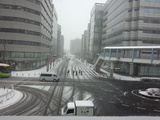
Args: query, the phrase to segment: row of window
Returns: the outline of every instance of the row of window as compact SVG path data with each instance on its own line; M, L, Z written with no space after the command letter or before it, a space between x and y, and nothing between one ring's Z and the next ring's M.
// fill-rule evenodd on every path
M32 2L38 5L41 5L41 2L37 0L25 0L28 1Z
M151 23L156 24L160 24L160 19L156 19L148 18L135 18L131 19L126 19L125 22L128 22L141 20L145 23Z
M152 44L160 44L160 41L154 40L145 40L141 42L145 43L149 44L147 43Z
M4 40L0 39L0 44L10 44L23 45L37 46L42 46L48 48L49 48L49 45L43 44L44 43L34 42L27 41L17 40Z
M15 33L26 34L38 36L42 36L43 38L48 40L51 41L51 39L39 32L32 31L28 30L21 29L7 28L0 28L0 32L6 32Z
M136 40L138 39L134 40L135 41L141 41L145 44L160 44L160 41L154 40L155 39L149 40L145 40L141 39L143 40ZM123 40L119 40L119 38L116 42L116 40L105 43L107 45L104 45L104 46L116 44L121 44L121 42L125 41ZM106 39L103 39L104 42ZM126 41L128 41L127 39ZM103 42L103 44L104 44L104 43Z
M25 0L33 3L34 3L43 7L44 10L50 19L51 21L51 18L48 13L44 6L43 5L39 0ZM52 14L52 12L49 8L48 4L46 3L47 6L49 11L50 11L50 14ZM45 2L46 2L46 1L45 0Z
M147 2L160 2L160 0L144 0Z
M8 50L6 56L10 58L39 58L46 57L47 53L43 53L29 52L10 52ZM0 51L0 56L1 58L4 54L3 50L1 53Z
M46 11L43 5L39 0L25 0L33 3L34 3L43 7L45 11ZM50 13L52 13L52 12L49 8ZM46 4L48 7L48 8L50 7ZM46 12L46 13L47 13L48 12Z
M144 19L144 23L151 23L160 24L160 19Z
M132 2L133 0L127 0L128 2ZM137 1L139 0L134 0L136 1Z
M147 33L154 34L160 34L160 30L143 30L143 33Z
M7 9L18 10L27 12L38 15L41 16L39 15L43 16L44 19L49 26L51 26L44 16L41 14L41 12L28 8L21 6L15 5L1 4L0 5L0 9ZM50 20L52 20L51 17Z
M138 11L139 9L144 11L146 13L155 13L159 14L160 13L160 9L152 8L135 8L133 9L129 9L128 12L132 12L134 9L134 11Z
M128 12L132 12L134 9L134 11L138 11L139 9L140 8L135 8L133 9L129 9Z
M0 20L8 21L12 21L23 22L36 25L40 26L41 23L36 21L31 20L23 18L16 17L4 16L0 16Z
M157 34L160 34L160 30L140 30L144 32L143 33ZM123 32L121 29L120 31L107 36L106 38L108 39L114 37L121 35ZM126 30L124 31L128 32L131 32L131 30ZM136 30L132 30L133 31L138 31L138 29L134 29Z
M22 22L35 25L40 26L41 25L47 32L51 34L51 32L43 25L39 22L27 19L23 18L16 17L4 16L0 16L0 20L7 21L13 21L18 22Z
M48 13L43 5L39 0L25 0L34 3L40 6L42 6L43 8L46 13L51 20L50 16L48 15ZM52 14L52 11L49 9L49 7L48 8L51 14ZM48 6L48 5L47 6Z
M41 13L38 11L28 8L22 6L14 5L0 4L0 8L3 9L8 9L19 10L32 13L40 16Z
M121 30L119 31L107 36L106 38L108 39L114 37L115 37L120 35L124 32Z
M160 14L160 9L150 8L140 8L140 10L142 10L146 13L155 13Z
M144 33L156 34L160 34L160 30L153 30L141 29L135 29L129 30L131 29L126 29L125 32L138 31L142 31Z

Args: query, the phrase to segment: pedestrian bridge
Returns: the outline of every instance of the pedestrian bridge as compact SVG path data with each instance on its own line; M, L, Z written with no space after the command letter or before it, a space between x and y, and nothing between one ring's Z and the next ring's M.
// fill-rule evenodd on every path
M99 56L94 66L94 68L96 71L99 70L99 69L104 62L105 61L106 61L110 62L110 66L111 72L113 68L114 70L114 64L119 62L120 63L126 63L130 64L128 70L129 68L129 74L131 75L135 73L136 73L135 68L139 68L134 66L136 65L151 66L159 66L160 64L160 46L124 46L122 47L105 47L102 52Z

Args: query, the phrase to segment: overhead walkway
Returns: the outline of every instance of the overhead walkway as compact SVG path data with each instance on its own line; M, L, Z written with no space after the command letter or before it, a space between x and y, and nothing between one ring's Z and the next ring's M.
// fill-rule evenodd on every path
M106 61L110 63L110 66L111 78L115 68L115 63L120 63L119 65L123 63L127 63L128 67L129 75L141 75L145 74L151 76L158 74L159 71L156 70L160 70L160 46L125 46L121 47L105 47L96 62L94 66L94 68L97 72L99 70L102 64ZM151 75L150 72L151 74L150 69L152 69L150 68L155 69L156 74ZM144 71L142 70L146 68L146 66L150 67L147 74L147 71ZM145 67L142 67L143 66Z

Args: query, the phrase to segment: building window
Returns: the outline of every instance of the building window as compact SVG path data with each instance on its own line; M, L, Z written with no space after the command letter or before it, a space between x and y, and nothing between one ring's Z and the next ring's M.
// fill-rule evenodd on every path
M24 58L24 52L11 52L11 58Z

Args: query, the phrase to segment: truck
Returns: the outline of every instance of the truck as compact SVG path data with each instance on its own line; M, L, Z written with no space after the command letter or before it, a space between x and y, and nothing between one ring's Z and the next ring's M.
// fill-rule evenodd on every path
M61 113L62 116L93 116L94 114L94 105L92 101L73 101L75 102L70 102L68 103L62 108Z

